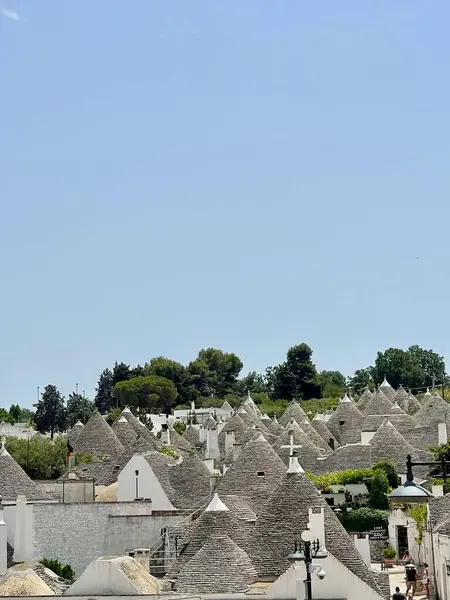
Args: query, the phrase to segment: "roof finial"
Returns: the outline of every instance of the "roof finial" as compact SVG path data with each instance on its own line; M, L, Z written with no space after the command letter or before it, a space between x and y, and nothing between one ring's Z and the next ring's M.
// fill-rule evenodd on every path
M6 445L6 440L5 436L2 436L0 442L0 455L2 455L7 454Z
M287 471L287 473L292 474L300 474L305 472L299 463L297 456L297 453L294 451L292 455L290 457L289 467Z

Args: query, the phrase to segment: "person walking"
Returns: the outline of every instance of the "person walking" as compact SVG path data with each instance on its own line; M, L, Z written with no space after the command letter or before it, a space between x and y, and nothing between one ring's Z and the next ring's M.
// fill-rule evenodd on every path
M400 588L398 586L395 588L395 592L392 597L392 600L406 600L406 598L404 594L400 592Z
M423 580L422 579L425 590L427 600L429 600L430 596L430 586L429 569L429 565L426 563L424 563Z
M417 587L417 571L415 565L411 559L405 566L406 580L406 595L413 599L416 593Z

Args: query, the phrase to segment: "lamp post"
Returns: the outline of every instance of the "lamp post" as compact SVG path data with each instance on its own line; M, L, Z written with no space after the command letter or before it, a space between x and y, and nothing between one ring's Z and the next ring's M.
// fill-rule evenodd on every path
M408 504L428 504L433 495L427 490L421 486L417 485L414 479L412 468L415 466L435 466L440 465L442 470L442 478L444 482L444 490L447 479L447 467L450 466L450 461L446 461L444 456L440 461L428 462L413 462L411 456L408 454L406 463L407 471L406 480L403 486L399 486L388 495L388 499L393 503ZM437 586L436 567L434 544L432 523L429 508L428 506L428 529L430 533L430 539L433 567L433 575L436 600L440 600Z
M313 559L323 559L327 558L328 554L325 549L321 547L318 539L314 540L311 531L308 529L301 534L302 542L295 542L294 552L288 556L289 560L296 564L303 562L305 563L306 574L306 578L303 582L305 586L305 600L312 600L312 580L311 575L314 571L320 580L325 579L326 573L321 566L313 564Z

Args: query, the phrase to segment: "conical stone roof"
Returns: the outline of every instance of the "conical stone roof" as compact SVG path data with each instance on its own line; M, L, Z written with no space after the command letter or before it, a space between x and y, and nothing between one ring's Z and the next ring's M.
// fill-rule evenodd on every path
M97 457L112 457L124 452L124 448L114 432L98 411L95 411L86 424L80 433L74 445L75 452L85 452Z
M324 420L318 419L313 419L312 426L315 430L329 446L331 449L330 442L331 439L335 450L339 445L338 441L334 437Z
M450 423L450 404L440 397L439 395L435 394L436 395L424 397L420 408L415 415L415 419L418 425L423 426L445 422L448 424Z
M385 378L381 385L379 389L384 393L391 402L391 403L395 402L396 397L396 393L395 391Z
M291 450L290 448L292 440L294 446L298 446L294 450L302 467L307 471L316 472L318 468L318 458L323 456L323 453L314 445L309 441L305 433L299 433L299 431L288 426L277 439L273 447L282 460L286 468L290 462Z
M77 421L68 433L68 439L69 443L73 446L76 442L76 441L84 426L81 422L82 421Z
M395 402L400 404L402 402L406 399L408 398L408 393L402 386L397 389L395 397Z
M307 528L309 521L309 508L317 509L322 508L324 512L325 546L327 551L343 564L356 576L377 592L381 593L375 578L366 565L351 539L327 504L321 497L318 490L304 473L290 469L295 472L287 472L275 490L258 518L252 543L249 554L260 577L275 579L284 573L290 566L289 556L293 551L295 543L301 539L302 532Z
M364 415L384 415L389 413L393 405L393 403L384 393L380 387L374 394L372 398L368 401L363 411Z
M402 406L403 409L409 414L414 415L420 410L421 404L414 395L410 393L406 401L406 406Z
M279 422L284 428L288 424L291 419L297 420L297 423L301 421L301 419L307 416L305 412L302 408L299 403L295 401L291 401L283 415L279 420Z
M189 594L219 594L245 592L256 579L256 572L247 554L226 535L213 535L211 540L194 556L180 572L175 585L175 590L180 593Z
M359 443L361 439L361 430L364 417L353 402L339 404L334 412L330 417L326 424L334 436L339 442L342 445Z
M185 510L198 508L204 505L209 499L211 494L210 481L211 473L202 460L194 453L187 453L176 464L168 469L170 483L176 494L174 500L174 505Z
M222 410L227 411L232 411L232 407L231 406L227 400L225 400L221 407Z
M249 392L246 399L243 403L242 405L245 410L251 414L252 414L257 417L261 417L261 412L260 410L253 400Z
M225 440L227 432L234 432L235 441L239 442L241 437L246 431L249 425L243 421L239 415L234 414L225 424L218 436L218 440L219 448L221 456L225 456Z
M18 495L25 495L27 499L35 501L40 500L49 500L51 499L42 488L32 481L31 479L14 459L8 454L3 437L0 446L0 496L3 501L16 501Z
M195 447L199 444L199 430L192 425L189 425L186 429L183 435L183 436L188 442L190 444Z
M170 442L170 446L179 454L188 453L192 452L194 449L192 445L186 438L182 436L171 426L169 429Z
M398 472L404 473L406 469L406 460L408 454L414 456L418 453L397 430L389 421L381 425L369 443L371 450L372 461L374 464L384 459L391 460L395 466Z
M371 399L373 395L371 391L367 388L366 388L357 403L357 408L361 411L363 411L366 405Z
M334 452L326 457L322 460L318 461L319 465L318 473L327 473L335 471L340 471L348 469L360 469L371 468L372 462L370 447L360 443L358 444L349 444L340 447Z
M273 435L277 436L282 432L283 428L278 422L276 419L270 419L269 417L269 420L264 420L264 424L269 432Z
M235 543L246 542L245 536L247 535L243 530L233 511L229 509L216 493L206 509L189 527L182 542L177 559L170 569L167 578L172 579L178 575L178 574L198 551L215 535L228 535Z
M285 467L281 459L262 435L257 440L249 442L241 451L236 460L225 473L218 487L219 495L238 495L246 499L253 511L258 514L270 494L284 475Z
M211 416L213 415L209 415L208 419L205 421L204 425L205 429L217 429L217 424L216 420Z
M332 453L329 445L318 433L312 425L311 421L306 417L298 424L301 428L306 434L310 442L312 442L315 446L323 451L322 453L327 454Z
M115 424L123 417L130 423L135 431L139 435L143 426L143 425L138 419L131 411L128 407L125 407L119 416L116 420L113 425ZM149 431L146 427L147 431Z
M389 415L406 415L407 413L399 406L397 402L392 406L392 407L389 412Z
M125 417L121 416L117 421L113 423L112 428L117 437L124 447L125 448L129 446L135 442L138 436L138 435L133 427Z

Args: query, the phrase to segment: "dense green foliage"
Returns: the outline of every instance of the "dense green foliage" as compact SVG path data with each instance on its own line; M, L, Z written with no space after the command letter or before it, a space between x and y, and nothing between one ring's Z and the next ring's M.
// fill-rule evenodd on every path
M386 473L380 469L375 469L372 476L367 483L367 485L369 492L369 506L372 508L386 510L389 508L389 501L387 495L389 491L389 482Z
M173 426L174 430L180 435L183 435L187 427L186 423L181 421L176 421Z
M394 559L396 556L396 551L394 548L390 547L386 548L385 547L382 551L382 554L383 558L388 559Z
M61 432L67 430L67 414L63 396L54 385L47 385L41 397L35 407L36 408L35 419L36 428L41 434L49 433L52 439L55 432Z
M374 473L373 469L349 469L347 470L331 472L320 475L315 475L308 472L308 476L315 485L321 490L327 490L333 485L366 484L373 477Z
M39 563L52 571L57 575L68 581L73 582L75 578L75 574L72 568L69 564L63 565L56 559L51 559L43 558Z
M177 396L177 390L174 384L166 378L155 375L149 375L134 377L120 382L115 385L113 389L113 394L121 407L132 406L143 412L161 412L168 407L172 407L175 403Z
M377 527L384 527L387 531L388 525L389 512L384 510L380 510L367 507L363 507L352 510L344 510L338 514L340 520L345 529L350 532L368 532Z
M28 440L15 437L6 437L6 447L8 452L32 479L54 479L60 477L66 470L67 437L63 436L54 438L53 442L50 438L33 437ZM85 464L92 461L93 457L89 455L81 453L76 453L76 460L77 464Z

